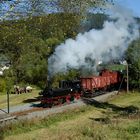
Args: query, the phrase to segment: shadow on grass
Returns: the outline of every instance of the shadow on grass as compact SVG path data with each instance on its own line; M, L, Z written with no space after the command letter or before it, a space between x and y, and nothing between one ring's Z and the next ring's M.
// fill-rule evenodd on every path
M137 113L139 110L139 108L131 105L131 106L126 107L122 107L112 104L106 102L102 103L104 102L99 102L93 99L85 99L87 98L83 99L84 103L86 103L86 104L94 106L98 108L109 109L110 109L115 112L117 113L122 112L124 112L126 114L130 114Z
M40 101L40 98L42 97L38 96L36 97L35 97L31 99L27 99L22 102L24 103L30 103Z
M0 140L4 140L4 131L2 126L0 124Z
M42 108L43 107L41 103L32 103L31 107Z
M38 108L42 107L42 105L40 101L41 100L41 96L39 96L29 99L24 100L23 103L31 103L30 107L38 107ZM37 102L37 103L36 104L36 102ZM39 102L39 103L38 104L38 102Z
M110 116L110 113L112 113L107 111L106 114L107 112L106 116L107 115L106 117L93 118L89 118L89 119L94 121L99 122L102 124L110 124L112 121L111 122L112 118L121 117L125 117L126 119L126 117L130 119L136 119L134 118L139 119L140 117L140 113L139 108L131 105L132 106L122 107L112 104L110 104L106 102L102 103L104 102L99 102L93 99L83 99L84 102L88 105L95 106L93 107L100 108L110 110L111 110L113 114L112 115L115 113L116 114L117 112L117 116Z
M91 120L99 122L103 124L107 124L111 123L111 122L110 118L106 117L104 118L88 118Z
M0 140L4 140L4 137L2 133L0 131Z

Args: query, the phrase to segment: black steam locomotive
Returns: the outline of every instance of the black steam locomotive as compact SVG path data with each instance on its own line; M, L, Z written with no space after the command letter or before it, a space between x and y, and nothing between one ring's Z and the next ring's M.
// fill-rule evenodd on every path
M64 80L60 81L59 88L51 88L49 83L46 87L41 93L42 97L41 100L41 104L42 106L51 107L54 105L57 105L62 104L66 102L68 103L72 101L77 100L81 98L81 96L85 96L88 94L95 94L95 91L100 90L108 89L111 87L119 85L121 81L121 76L119 72L109 71L110 70L105 70L101 72L99 76L82 77L77 80L67 80L69 81Z

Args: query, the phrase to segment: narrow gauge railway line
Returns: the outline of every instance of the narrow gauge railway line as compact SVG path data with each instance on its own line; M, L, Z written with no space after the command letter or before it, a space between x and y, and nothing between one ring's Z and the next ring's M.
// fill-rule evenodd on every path
M35 118L44 118L53 114L61 113L65 111L73 109L86 105L87 102L93 101L106 102L110 97L114 97L113 96L118 94L118 91L112 91L114 92L109 92L105 94L101 94L98 96L91 98L82 97L84 98L79 100L78 100L74 102L72 102L68 104L64 104L55 106L51 108L36 107L32 107L32 109L30 108L23 111L18 110L20 111L13 112L9 114L5 114L5 115L0 114L0 126L7 125L5 124L17 122L21 120L27 120L27 119L29 120ZM17 107L18 109L18 106Z
M113 94L119 93L117 92L110 92L106 94L103 94L104 92L105 91L113 89L120 89L123 79L123 73L122 73L118 71L112 71L105 69L100 72L98 76L94 76L94 75L87 77L80 77L74 80L61 80L58 88L52 88L51 83L52 82L48 80L46 84L46 86L42 92L40 92L41 100L40 106L36 106L34 103L30 104L26 104L22 106L18 106L12 109L15 111L11 111L11 117L6 119L1 119L1 122L7 121L12 122L12 118L17 121L20 120L25 120L34 118L38 117L39 118L43 118L49 115L58 113L82 106L95 101L96 102L100 101L101 102L106 101ZM42 107L53 107L51 108L44 108ZM98 95L100 96L94 97L92 96L96 95L94 96ZM13 117L13 116L15 116L17 117Z

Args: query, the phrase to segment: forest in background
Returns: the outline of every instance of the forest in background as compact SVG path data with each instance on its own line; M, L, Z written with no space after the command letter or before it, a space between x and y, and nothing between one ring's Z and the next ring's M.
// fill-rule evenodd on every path
M107 17L101 14L93 15L89 15L88 19L86 24L83 24L78 20L79 16L74 14L65 13L58 13L56 14L51 14L46 16L40 17L34 17L29 19L14 21L6 21L1 23L0 26L0 37L1 61L9 61L9 62L11 66L10 71L5 75L7 75L13 78L13 81L18 83L22 82L39 85L40 87L40 84L44 86L45 83L47 78L47 60L49 56L53 53L56 46L63 42L68 38L75 38L75 37L81 30L84 32L94 27L95 28L101 28L103 24L103 22L106 18ZM89 19L95 20L97 22L93 22Z
M83 32L88 31L93 28L97 29L101 29L103 25L104 21L108 19L107 15L103 14L95 14L91 13L89 14L83 15L83 9L86 7L82 7L80 11L71 12L66 10L66 5L61 5L65 12L58 12L45 15L45 14L41 15L37 15L24 18L11 20L7 20L0 22L0 61L1 63L5 62L10 64L10 69L5 71L4 75L0 77L0 92L5 91L7 86L21 83L26 84L30 84L35 85L42 88L45 86L48 74L48 63L47 61L49 57L54 51L57 46L62 43L69 38L75 38L77 34ZM130 82L131 86L135 88L140 88L140 55L139 57L140 49L140 39L139 39L131 43L126 53L125 57L129 64ZM61 74L57 74L53 79L54 86L57 85L57 81L64 78L69 79L73 78L79 74L79 72L74 70L70 70L66 75ZM71 6L73 6L73 11L75 6L69 5L71 11ZM139 19L136 20L139 22Z

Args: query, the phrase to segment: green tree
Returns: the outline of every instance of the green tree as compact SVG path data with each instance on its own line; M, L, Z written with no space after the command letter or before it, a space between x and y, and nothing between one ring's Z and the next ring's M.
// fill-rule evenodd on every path
M0 13L1 20L10 19L16 19L28 17L33 18L31 17L36 16L45 15L51 12L63 12L61 11L68 13L78 13L83 16L89 8L94 7L101 7L101 5L105 5L108 2L113 2L113 0L29 0L15 0L1 0L0 3ZM7 5L6 7L4 6ZM4 7L6 8L3 8Z
M72 0L68 1L61 0L55 1L57 0L33 0L29 1L27 0L21 1L17 1L11 0L10 2L4 1L0 1L1 8L5 3L9 8L5 9L6 11L1 13L0 18L1 16L0 22L1 20L0 27L0 50L4 50L4 54L11 64L11 71L10 76L13 76L17 82L28 82L34 84L44 83L47 78L47 60L50 55L54 52L56 46L63 42L68 38L75 38L75 37L81 29L81 25L85 25L83 16L88 16L85 14L88 10L91 7L103 5L103 0L98 1L96 0L80 0L82 1L76 0L77 1ZM75 71L68 74L63 78L69 79L69 77L73 77L76 73ZM89 28L91 28L95 25L97 28L98 23L93 25L94 20ZM52 14L48 14L49 11ZM101 23L101 20L98 21Z
M131 87L135 88L139 88L140 90L140 54L139 56L140 52L140 39L139 39L135 41L129 46L129 47L126 53L126 58L129 65L129 69L130 81Z
M96 6L101 7L99 6L104 5L108 2L112 2L114 1L106 0L58 0L58 4L61 10L65 12L72 13L78 13L82 15L86 13L89 8L96 7Z

